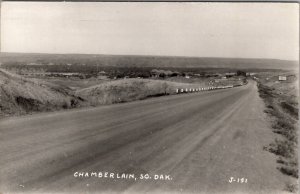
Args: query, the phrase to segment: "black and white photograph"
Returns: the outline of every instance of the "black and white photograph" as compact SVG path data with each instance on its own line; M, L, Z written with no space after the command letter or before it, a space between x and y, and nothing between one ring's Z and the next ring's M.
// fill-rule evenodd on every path
M294 2L75 2L1 1L0 76L0 194L78 193L139 194L143 193L156 194L197 194L286 194L299 192L298 172L299 86L299 4Z

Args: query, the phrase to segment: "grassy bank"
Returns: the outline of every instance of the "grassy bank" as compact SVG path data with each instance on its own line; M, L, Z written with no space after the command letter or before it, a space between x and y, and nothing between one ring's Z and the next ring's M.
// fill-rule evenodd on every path
M278 162L278 168L282 173L292 177L298 179L298 156L297 149L298 141L297 137L298 129L298 88L296 79L289 80L284 82L275 81L276 76L270 77L266 78L261 78L258 82L258 86L260 97L264 100L266 107L265 111L269 116L271 120L272 124L273 132L278 134L277 138L269 145L264 148L278 156L277 164ZM293 192L296 192L298 189L297 181L286 184L286 190Z
M183 83L159 80L143 79L123 79L119 80L111 81L94 86L82 89L77 91L75 95L79 96L89 102L94 106L98 105L119 103L145 99L151 97L166 95L171 95L176 93L176 88L198 88L205 85L199 83L195 84Z
M47 111L51 111L55 110L72 108L77 107L84 103L82 99L73 95L71 91L63 87L38 80L25 78L11 73L4 70L0 70L0 117L15 115L21 115L36 112Z

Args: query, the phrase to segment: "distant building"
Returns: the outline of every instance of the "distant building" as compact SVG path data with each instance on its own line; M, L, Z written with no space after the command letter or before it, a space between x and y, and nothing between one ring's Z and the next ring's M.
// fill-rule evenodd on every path
M97 78L103 80L109 80L108 76L104 75L98 75Z
M286 81L287 80L287 76L279 76L278 79L280 81Z
M228 77L232 77L237 75L237 74L233 72L228 72L230 73L225 73L225 76Z
M186 79L190 79L190 76L186 75L185 77Z
M105 71L101 71L97 73L100 75L106 75L106 72Z

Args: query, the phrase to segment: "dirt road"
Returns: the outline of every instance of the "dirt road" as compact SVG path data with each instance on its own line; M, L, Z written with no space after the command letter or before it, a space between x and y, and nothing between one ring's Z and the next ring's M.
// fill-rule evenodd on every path
M62 112L37 114L23 117L0 120L0 184L2 192L59 192L115 192L138 193L142 192L223 193L241 192L246 193L281 193L287 178L276 169L276 157L263 149L263 146L269 144L275 136L272 132L263 112L263 103L259 97L255 83L250 82L245 86L236 88L189 94L148 99L143 101ZM77 172L97 173L97 177L75 177ZM122 173L129 174L134 174L134 178L121 179ZM170 180L154 180L159 174L168 175L163 177ZM140 180L140 174L144 175L148 174L152 179ZM238 178L246 178L248 183L237 183ZM109 172L108 177L99 178L101 173ZM235 182L229 183L230 178L234 176ZM112 179L110 173L114 173Z

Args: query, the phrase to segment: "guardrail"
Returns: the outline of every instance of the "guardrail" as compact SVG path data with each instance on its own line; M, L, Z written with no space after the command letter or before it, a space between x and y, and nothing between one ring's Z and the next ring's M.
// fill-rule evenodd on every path
M207 87L191 88L177 88L176 91L177 94L184 93L191 93L205 91L213 90L222 89L231 88L235 87L232 85L228 85L230 86L223 86L211 87Z

